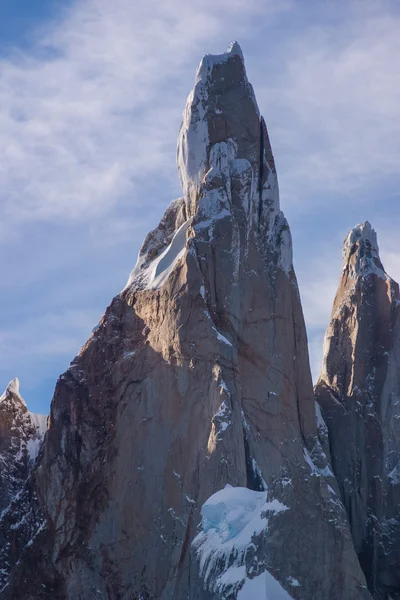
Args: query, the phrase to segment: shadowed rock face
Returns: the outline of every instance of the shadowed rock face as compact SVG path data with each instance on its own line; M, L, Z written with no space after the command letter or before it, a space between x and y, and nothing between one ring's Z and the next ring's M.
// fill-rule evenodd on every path
M276 171L267 132L248 81L240 48L235 43L227 54L205 57L200 65L193 90L188 99L178 142L178 165L184 196L171 204L157 228L147 236L126 288L113 300L90 339L57 384L51 408L51 424L35 475L35 489L46 520L47 539L41 544L51 563L42 578L63 598L92 600L99 598L177 600L245 599L241 592L250 580L265 573L294 599L337 600L361 600L369 597L353 547L345 513L327 457L328 446L322 420L317 428L304 322L292 263L290 230L280 209ZM227 484L256 492L258 522L248 546L208 556L200 514L203 503ZM3 599L18 594L27 599L46 596L37 573L34 583L29 578L28 554L12 573ZM226 578L221 577L231 565L239 567ZM31 552L40 553L34 540Z
M23 487L26 481L39 450L46 428L47 417L29 412L24 401L19 393L19 379L14 379L7 387L0 399L0 513L4 510Z
M400 572L398 567L400 559L400 317L399 286L384 271L379 255L375 232L367 222L353 229L345 240L343 255L343 271L325 340L325 354L321 375L315 390L329 433L333 469L338 480L342 500L347 510L356 551L374 597L379 599L400 598Z

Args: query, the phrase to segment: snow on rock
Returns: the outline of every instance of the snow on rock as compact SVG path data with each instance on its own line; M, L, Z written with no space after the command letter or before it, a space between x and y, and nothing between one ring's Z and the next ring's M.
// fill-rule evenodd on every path
M196 82L206 78L210 75L215 65L223 63L233 56L238 56L242 62L244 59L242 51L237 41L233 41L229 46L227 52L218 55L206 54L203 58L199 66L196 76Z
M366 277L372 273L384 279L388 277L385 272L379 257L379 249L376 232L367 220L353 228L346 237L343 248L343 270L348 269L349 276L356 280L359 276Z
M333 474L328 464L321 468L316 466L309 452L306 448L303 448L303 452L304 458L306 462L310 469L312 476L321 477L333 477Z
M328 429L322 415L320 406L316 400L315 402L315 409L316 415L317 429L321 431L324 435L328 433Z
M398 463L395 467L395 468L390 471L388 475L388 479L389 479L392 485L396 485L400 484L400 463Z
M27 442L27 450L30 460L34 461L38 455L43 439L48 427L48 419L47 415L33 413L29 411L26 414L26 418L29 419L36 430L36 437L30 438Z
M125 288L157 290L165 283L179 259L183 256L188 228L192 225L190 235L213 243L215 230L219 238L223 229L222 220L237 220L236 208L241 205L246 219L247 235L253 227L263 239L263 245L267 241L276 262L287 275L292 271L292 245L290 231L279 205L279 190L272 152L265 123L260 114L252 87L247 78L242 52L236 41L221 55L206 55L200 63L193 88L187 99L177 145L177 164L184 196L169 207L159 226L147 237ZM233 235L232 246L237 246L238 238ZM223 336L218 336L221 342L231 345ZM231 98L233 88L237 99ZM180 219L184 215L185 223Z
M267 570L261 574L251 579L246 578L244 585L239 591L237 596L237 600L292 600L292 597Z
M205 169L207 156L208 134L208 126L205 109L208 98L208 91L203 80L204 75L203 60L197 72L195 85L187 99L178 140L177 157L177 162L179 174L184 195L186 200L190 198L193 189L194 192L201 180Z
M267 531L268 527L268 518L289 509L277 500L268 501L266 491L258 492L245 488L228 486L212 495L203 505L201 512L202 519L201 524L202 530L193 541L193 545L199 560L200 572L204 582L210 591L223 594L237 590L246 580L246 574L245 559L248 549L254 546L253 542L255 537Z
M174 235L171 242L163 252L156 258L148 264L146 264L147 255L140 256L135 267L132 272L124 289L126 289L134 283L139 283L142 289L159 289L166 280L173 270L176 264L184 254L186 246L186 237L187 231L193 220L190 218L180 226Z
M13 395L17 397L25 406L25 403L19 392L20 387L20 383L18 378L16 377L8 384L4 392L0 398L0 402L4 401L4 400L12 394Z
M194 88L189 95L183 115L182 123L178 140L177 157L178 169L185 198L188 203L194 200L193 196L196 192L205 172L208 158L207 149L209 142L209 137L207 113L209 96L209 83L215 66L226 62L234 57L238 57L243 64L243 55L238 42L233 42L227 52L219 55L205 55L197 70ZM253 93L253 100L258 114L258 108ZM221 110L215 109L216 114L220 114Z
M232 347L232 343L224 336L219 332L215 326L212 327L212 328L215 332L218 340L227 345Z
M255 459L251 457L251 465L253 473L256 479L256 480L260 482L264 490L266 491L268 490L268 486L257 463Z
M19 380L16 378L10 382L0 400L0 429L1 433L0 466L0 512L4 511L19 494L26 482L39 452L47 427L47 416L29 412L20 392Z

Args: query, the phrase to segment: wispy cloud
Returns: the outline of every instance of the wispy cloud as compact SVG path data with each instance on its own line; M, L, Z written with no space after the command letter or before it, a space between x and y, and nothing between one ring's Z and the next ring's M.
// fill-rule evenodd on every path
M1 358L0 373L17 374L23 373L29 383L46 376L46 369L51 361L62 359L66 368L70 360L76 355L79 348L84 342L100 315L93 310L67 310L28 318L21 323L8 328L3 328L0 332L0 354Z
M343 20L313 25L291 40L284 51L282 73L273 84L263 85L262 101L269 105L274 118L273 133L283 165L285 186L284 191L285 201L291 202L308 196L310 204L324 203L326 197L315 192L334 192L339 200L351 196L353 202L363 202L373 186L387 182L388 177L396 177L399 182L400 146L398 142L400 134L400 75L397 58L400 53L400 13L392 11L388 2L351 3L339 12L335 2L336 17L340 13Z
M129 0L86 0L74 4L46 31L42 31L29 55L17 52L13 56L0 60L0 145L3 149L0 167L0 196L3 235L9 224L31 219L97 217L127 195L131 196L136 184L149 174L164 174L177 183L174 164L174 146L184 99L193 81L193 66L219 36L226 37L226 32L244 34L255 15L277 10L269 0L200 1L168 0L161 3L155 0L135 4Z

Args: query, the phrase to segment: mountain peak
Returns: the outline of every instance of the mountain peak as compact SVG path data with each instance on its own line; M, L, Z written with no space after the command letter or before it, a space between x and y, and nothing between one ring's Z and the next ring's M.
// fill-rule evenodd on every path
M290 230L279 205L279 192L274 160L265 121L260 115L253 89L247 78L242 52L238 43L234 41L226 53L219 55L206 55L201 61L193 88L187 99L178 140L177 163L184 197L173 202L167 210L158 227L149 234L141 248L137 262L124 289L157 289L163 285L177 264L186 256L190 239L202 236L215 241L214 231L217 222L230 221L241 231L240 238L243 252L252 235L275 263L279 263L288 276L292 270L292 248Z
M20 383L18 378L17 377L10 381L1 397L0 398L0 402L4 401L7 397L11 395L18 398L25 406L25 403L19 392L20 387Z
M345 240L343 254L343 271L335 299L330 323L325 336L323 362L320 377L315 389L316 397L328 430L333 469L338 481L343 503L348 512L353 541L373 597L390 598L397 596L400 588L397 573L400 556L400 523L397 497L393 496L400 482L400 455L398 441L400 437L400 409L398 401L400 394L400 326L399 287L385 272L380 259L376 233L368 221L353 227Z
M213 67L218 64L220 65L227 62L231 59L235 57L239 57L240 61L244 67L244 58L243 53L240 46L237 41L233 41L229 46L226 52L221 54L216 55L210 54L206 54L201 61L197 71L196 78L196 82L206 76L211 74Z
M359 224L352 229L347 236L344 242L343 251L343 271L348 273L351 278L356 279L374 274L382 278L386 278L387 276L380 259L376 232L372 227L369 220Z
M194 87L188 97L178 140L177 157L178 168L185 200L188 210L188 216L193 216L197 211L204 184L210 183L210 177L215 184L229 179L232 171L231 167L252 170L255 183L267 175L270 168L274 168L272 153L265 126L260 118L260 114L252 87L247 78L242 51L238 43L234 42L226 53L218 55L205 55L198 68ZM238 160L242 161L239 166Z
M228 48L228 53L234 55L238 55L243 61L243 54L240 46L238 42L237 41L233 41Z

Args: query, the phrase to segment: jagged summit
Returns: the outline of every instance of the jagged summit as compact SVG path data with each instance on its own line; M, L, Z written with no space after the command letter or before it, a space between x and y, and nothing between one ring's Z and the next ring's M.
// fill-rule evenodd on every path
M244 58L242 50L238 42L235 41L231 43L226 52L218 55L206 54L201 61L198 68L196 75L196 83L201 79L208 75L210 75L213 67L217 64L221 64L226 62L234 57L238 57L244 65Z
M255 185L255 192L260 191L260 186L266 182L262 172L265 163L265 176L273 165L272 153L265 127L260 119L260 114L252 87L247 78L243 55L236 41L225 54L217 55L206 55L202 60L197 71L195 85L188 97L178 141L177 160L184 196L188 210L188 216L192 216L198 209L198 202L202 184L210 183L210 179L218 178L227 180L232 170L238 174L251 169ZM260 177L265 180L260 182Z
M164 284L176 264L186 256L190 239L206 237L213 240L215 230L224 221L233 220L244 253L253 237L271 254L289 276L292 271L292 245L289 227L279 205L279 192L274 160L266 126L258 108L253 89L247 78L242 52L236 41L225 54L217 55L205 55L198 69L194 87L188 97L178 138L177 163L184 197L174 201L167 210L159 226L148 235L139 253L138 260L125 288L142 289L157 289Z
M20 394L20 386L18 378L14 378L7 386L0 399L0 512L4 510L13 499L21 490L27 479L40 448L47 426L47 416L33 413L28 410L25 402Z
M20 387L20 383L18 378L17 377L10 381L2 395L0 397L0 402L4 401L5 400L11 396L16 397L26 406L25 402L19 392Z
M368 221L359 224L352 229L347 236L344 242L343 251L343 271L347 272L352 279L356 279L373 274L383 278L387 277L379 256L379 249L376 232Z
M368 221L351 230L345 241L343 255L344 261L342 274L325 338L323 363L320 377L315 389L316 397L328 428L333 469L338 480L342 500L347 510L355 548L366 576L369 588L376 600L400 597L400 580L398 566L400 559L400 310L398 284L386 274L380 260L376 233Z

